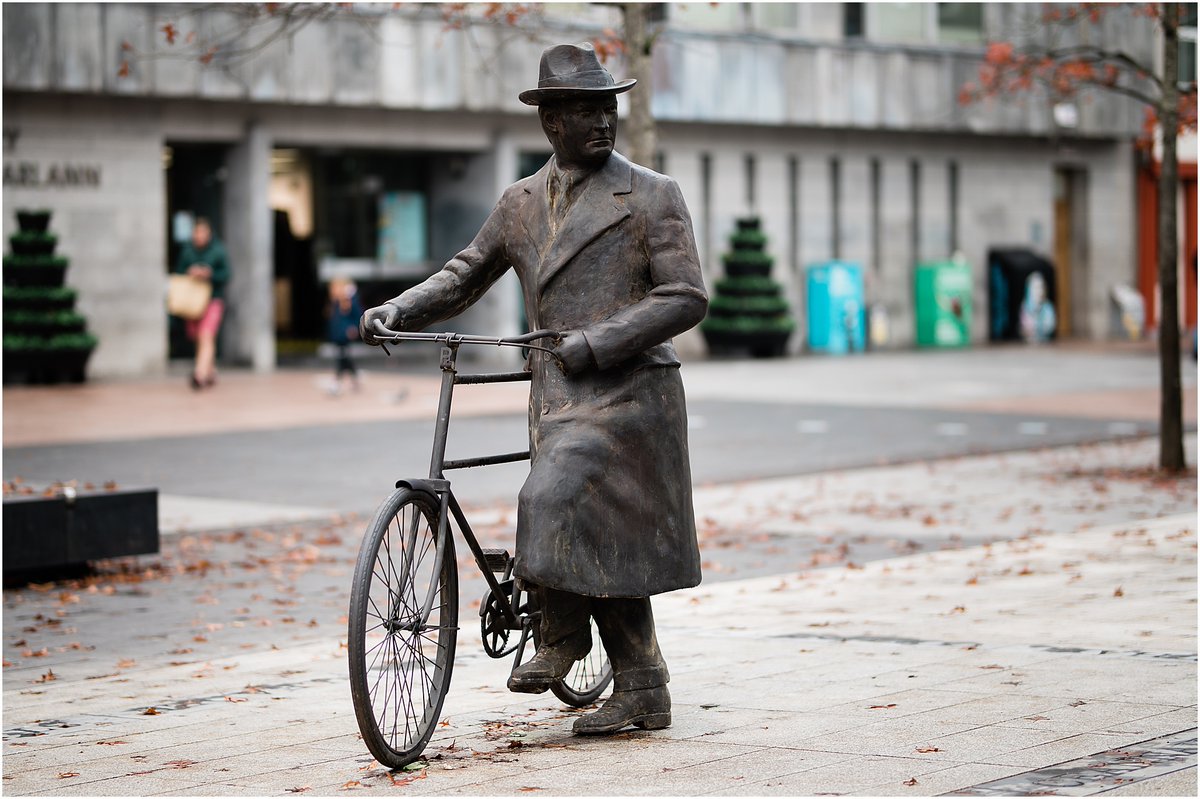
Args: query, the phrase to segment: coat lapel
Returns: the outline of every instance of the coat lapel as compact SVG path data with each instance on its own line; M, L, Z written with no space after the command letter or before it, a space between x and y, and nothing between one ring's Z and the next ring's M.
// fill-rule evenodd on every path
M535 265L536 269L544 259L549 243L549 212L546 187L552 161L551 158L529 181L525 187L524 206L518 215L523 229L537 255L538 261Z
M626 207L614 199L614 195L630 193L632 169L629 162L614 151L602 168L588 178L582 194L576 198L559 228L558 237L538 248L542 259L537 278L539 295L550 281L576 254L605 231L631 214ZM542 202L535 213L539 213L543 227L541 242L549 235L548 208L545 197L545 175L539 172L538 184Z

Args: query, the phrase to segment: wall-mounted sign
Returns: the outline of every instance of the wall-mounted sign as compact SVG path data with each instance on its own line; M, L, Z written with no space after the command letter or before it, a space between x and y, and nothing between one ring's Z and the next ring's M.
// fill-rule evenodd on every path
M5 161L3 181L4 186L35 188L99 188L101 183L101 168L97 165L61 163L44 164L34 161Z

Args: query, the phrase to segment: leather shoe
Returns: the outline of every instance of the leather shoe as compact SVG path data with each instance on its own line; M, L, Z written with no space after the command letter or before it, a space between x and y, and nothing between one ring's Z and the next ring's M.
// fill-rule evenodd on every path
M664 729L671 724L671 702L668 688L664 685L655 688L614 692L601 708L576 720L573 726L573 733L580 735L597 735L614 733L629 725L648 730Z
M590 638L581 638L574 641L559 641L552 645L542 645L529 661L514 668L507 682L509 691L525 693L542 693L549 689L551 683L566 676L576 661L587 655L591 648Z

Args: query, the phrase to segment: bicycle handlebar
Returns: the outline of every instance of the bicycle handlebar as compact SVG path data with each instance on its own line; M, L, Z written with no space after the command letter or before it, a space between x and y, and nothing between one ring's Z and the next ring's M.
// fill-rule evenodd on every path
M552 349L531 344L531 342L547 338L560 339L560 332L549 330L539 330L517 336L500 338L450 332L435 333L394 331L385 327L380 319L375 319L373 323L377 337L393 341L415 341L438 342L451 345L468 344L521 347L553 353Z

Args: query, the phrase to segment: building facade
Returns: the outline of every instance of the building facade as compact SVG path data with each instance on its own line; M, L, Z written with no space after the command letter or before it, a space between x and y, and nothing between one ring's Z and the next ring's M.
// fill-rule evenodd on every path
M4 234L13 232L15 208L50 207L82 311L100 340L90 371L97 376L145 375L163 371L180 338L163 309L164 275L196 216L210 217L229 250L233 272L222 358L270 370L288 340L320 337L325 282L340 274L358 279L366 306L424 278L467 243L507 184L539 168L550 152L534 112L516 97L535 83L540 50L552 42L590 40L620 26L619 11L607 5L544 5L512 24L493 24L479 15L465 29L447 24L444 6L354 5L271 37L272 16L206 5L4 4ZM962 254L972 267L975 303L971 339L987 341L987 251L998 246L1031 247L1059 263L1060 335L1106 337L1111 287L1137 283L1137 169L1132 142L1142 123L1142 111L1126 98L1100 95L1058 106L1035 94L1019 102L959 104L959 88L976 75L986 39L1038 36L1039 7L1020 4L656 4L653 87L653 111L659 125L660 169L678 179L691 211L707 280L719 279L725 242L739 216L759 215L791 306L803 310L806 267L835 258L859 262L865 270L867 303L888 320L886 347L912 345L914 265ZM513 334L524 324L520 294L510 274L453 327L474 332ZM1156 41L1150 22L1110 16L1096 33L1148 58ZM703 354L702 337L694 330L676 341L683 354ZM802 312L792 349L804 348ZM607 65L622 77L619 56Z

